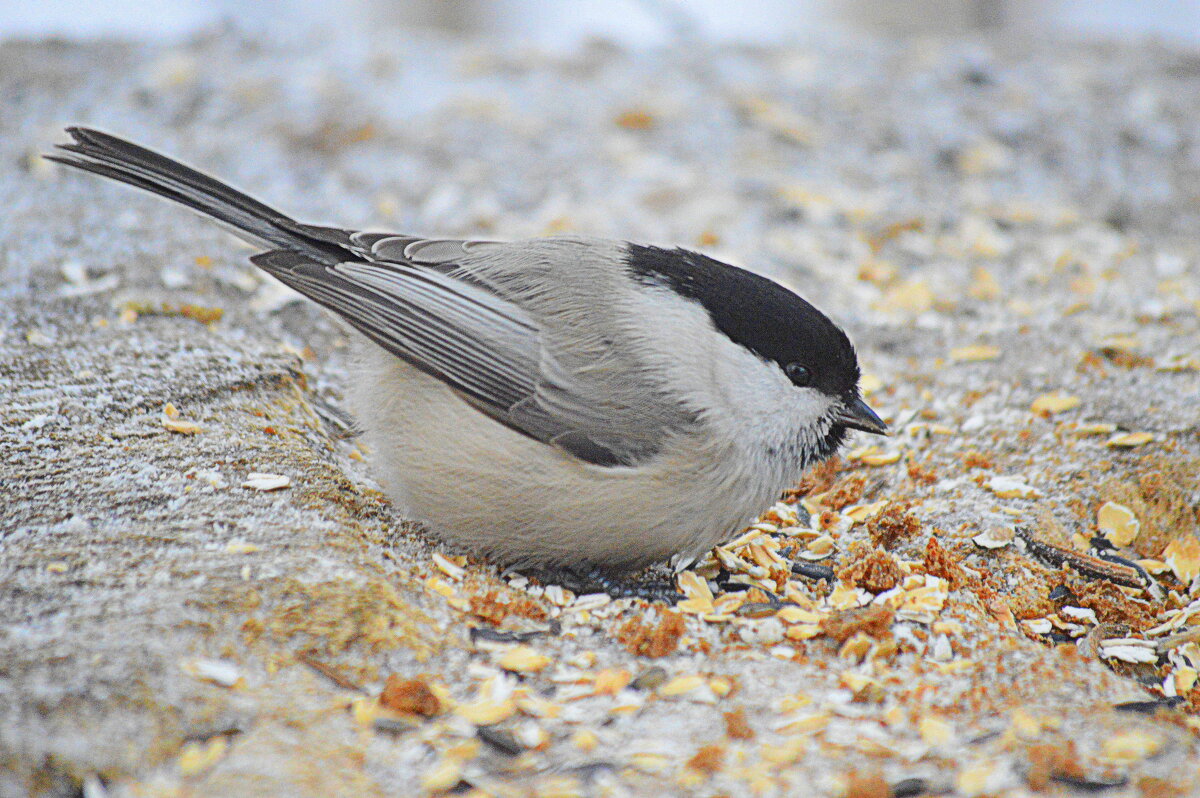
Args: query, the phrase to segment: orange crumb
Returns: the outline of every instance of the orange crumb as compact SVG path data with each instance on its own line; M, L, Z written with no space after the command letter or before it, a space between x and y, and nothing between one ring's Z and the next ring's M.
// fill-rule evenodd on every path
M536 601L523 595L505 595L499 590L489 590L485 593L471 595L469 599L469 609L470 613L494 625L498 625L511 614L537 621L546 620L546 609Z
M730 739L745 740L750 740L755 738L755 733L748 723L744 709L740 707L732 711L723 713L726 730L726 734Z
M921 522L909 511L911 505L902 502L891 504L867 523L867 530L873 544L884 549L889 549L901 540L911 537L919 531Z
M840 456L834 456L808 470L795 489L787 494L786 498L790 501L807 495L826 492L832 488L843 465L843 461Z
M969 450L961 455L961 459L965 467L969 468L992 469L994 466L992 459L986 455L976 450Z
M710 744L700 748L687 763L688 768L710 776L722 770L725 753L725 748L717 744Z
M655 119L651 113L643 110L629 110L619 114L615 120L616 124L622 128L634 130L645 130L654 127L655 123Z
M1148 603L1128 596L1117 586L1105 579L1086 583L1074 589L1080 606L1092 609L1101 623L1113 623L1126 624L1136 630L1146 629L1155 624L1154 608Z
M933 468L910 461L907 466L907 473L909 477L914 483L927 485L935 483L938 479L938 474Z
M903 578L904 574L894 557L878 547L868 552L864 544L856 544L848 554L852 564L838 573L839 579L865 589L873 593L882 593L895 587Z
M837 483L828 493L822 502L823 505L834 510L841 510L847 506L859 502L864 493L866 482L866 477L862 475L852 475Z
M1067 741L1063 744L1048 743L1032 745L1026 750L1030 765L1026 778L1027 782L1032 790L1040 792L1048 788L1053 776L1063 776L1078 779L1083 778L1083 772L1078 760L1073 741Z
M852 771L846 775L846 783L845 794L846 798L889 798L891 791L890 787L882 775L877 772L861 774L857 771Z
M617 633L617 637L631 654L654 658L669 655L677 649L685 627L684 619L680 614L664 609L657 625L653 626L642 624L638 618L630 618Z
M962 585L966 580L966 575L962 568L958 565L959 559L941 546L936 536L931 536L927 544L922 565L928 574L946 579L950 584L951 588L956 588Z
M436 695L425 681L419 678L411 679L403 679L397 674L392 674L387 677L384 689L379 698L380 704L390 710L426 716L432 716L441 713L441 705Z
M822 620L820 626L826 634L840 644L860 631L875 639L883 640L892 638L891 627L894 617L894 612L886 607L875 605L836 613Z

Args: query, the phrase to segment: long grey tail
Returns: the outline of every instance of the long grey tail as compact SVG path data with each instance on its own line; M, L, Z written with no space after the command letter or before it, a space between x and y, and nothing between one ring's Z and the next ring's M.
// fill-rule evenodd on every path
M73 143L58 145L67 155L45 155L47 159L119 181L172 200L234 228L271 247L282 249L304 256L320 264L333 264L353 256L344 248L348 240L347 231L301 224L243 193L219 181L167 157L117 137L89 128L71 127L66 130L75 139Z

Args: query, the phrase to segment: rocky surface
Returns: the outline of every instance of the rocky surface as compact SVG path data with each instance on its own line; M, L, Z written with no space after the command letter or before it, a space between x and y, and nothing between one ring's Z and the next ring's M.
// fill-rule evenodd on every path
M1200 54L1148 45L1085 45L1053 41L829 42L784 50L703 46L631 54L599 43L569 56L417 38L260 43L217 30L178 47L50 42L0 44L0 270L0 674L0 795L406 795L472 786L492 794L915 794L923 790L964 795L1105 789L1107 794L1187 795L1199 791L1194 573L1200 445L1200 250L1194 234L1200 172ZM711 561L684 582L687 598L677 610L532 588L438 548L396 518L369 478L370 455L341 433L345 342L329 319L256 275L239 243L154 199L57 168L37 157L70 123L94 124L181 156L305 220L421 233L515 237L569 231L696 247L786 281L848 327L858 346L874 404L898 431L880 450L857 449L801 486L802 508L778 507L759 529L719 555L734 578L776 588L738 592ZM1100 533L1148 570L1155 588L1102 560L1078 557ZM837 585L787 576L790 563L811 559L838 572ZM1179 695L1156 714L1112 706ZM536 632L519 645L478 630Z

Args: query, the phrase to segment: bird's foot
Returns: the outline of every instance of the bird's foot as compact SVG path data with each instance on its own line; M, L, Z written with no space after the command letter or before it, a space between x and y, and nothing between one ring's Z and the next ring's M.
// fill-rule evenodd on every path
M673 605L682 598L673 580L663 579L633 580L627 577L615 576L597 565L578 566L544 569L530 574L546 584L558 584L578 594L603 593L615 599L630 598Z

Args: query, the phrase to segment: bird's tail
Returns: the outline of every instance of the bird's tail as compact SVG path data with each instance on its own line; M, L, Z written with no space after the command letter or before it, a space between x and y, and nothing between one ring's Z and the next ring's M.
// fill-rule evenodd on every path
M232 228L239 234L265 246L287 250L321 263L331 264L346 259L346 231L301 224L268 206L225 184L172 159L112 135L88 128L72 127L66 129L75 141L57 146L67 154L45 155L47 159L119 181L175 201Z

